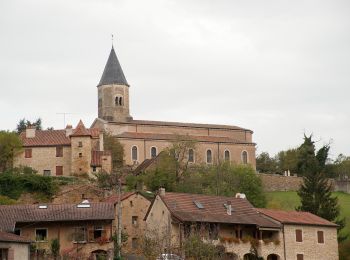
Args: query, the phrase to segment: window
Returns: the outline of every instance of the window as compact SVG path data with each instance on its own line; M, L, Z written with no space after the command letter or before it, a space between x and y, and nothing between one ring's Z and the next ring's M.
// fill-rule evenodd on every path
M226 161L230 161L230 152L227 150L225 150L224 155L224 160Z
M96 226L95 225L94 230L93 236L94 240L99 239L102 237L103 237L104 233L104 230L102 226Z
M138 247L138 238L132 238L132 249L137 249Z
M242 157L241 160L242 158L242 163L245 164L249 163L248 162L248 155L247 151L243 151L242 153Z
M194 150L193 149L189 149L188 156L188 162L189 162L193 163L194 161Z
M138 157L138 153L137 148L138 147L134 146L132 148L132 159L133 161L137 161Z
M31 148L27 148L26 150L25 148L25 158L32 158L32 149Z
M151 158L155 158L157 155L157 151L156 147L152 147L151 150Z
M123 106L123 98L119 96L118 95L115 99L115 105L118 106Z
M79 158L82 158L82 153L79 153Z
M133 226L137 226L138 224L138 216L132 216L132 224Z
M98 100L98 107L102 107L102 99L100 97Z
M79 242L77 243L86 242L86 228L84 227L76 227L74 228L73 237L73 242Z
M83 147L82 141L79 141L78 143L78 147Z
M40 229L36 229L35 231L35 235L36 241L47 241L47 230L46 228L42 228Z
M93 168L93 172L96 172L96 166L91 167Z
M57 146L56 149L56 157L63 157L63 147L61 146Z
M324 232L322 231L317 231L317 233L318 243L319 243L323 244L324 242Z
M296 238L296 242L302 242L303 241L302 234L302 230L298 229L296 231L295 229Z
M303 254L297 254L297 260L304 260Z
M209 226L209 238L213 240L217 240L218 238L218 230L219 232L218 224L214 223L210 223Z
M206 155L206 162L209 164L213 163L212 162L212 151L211 150L207 150Z
M15 228L14 230L14 234L15 234L20 236L21 234L21 229L19 228ZM1 258L0 257L0 259L1 259Z
M63 175L63 166L56 166L56 176L60 176Z
M131 199L130 203L130 207L133 207L133 201Z
M1 248L0 249L0 260L8 260L9 258L9 249Z
M44 170L43 173L44 176L51 176L51 170Z

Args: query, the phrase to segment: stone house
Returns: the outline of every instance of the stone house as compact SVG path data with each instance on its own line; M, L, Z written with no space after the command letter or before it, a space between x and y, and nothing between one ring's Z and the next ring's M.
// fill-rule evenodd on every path
M160 237L164 236L163 249L183 255L182 245L190 234L196 233L205 241L224 248L227 259L249 259L251 247L255 247L259 255L268 260L291 259L295 260L312 259L321 259L326 254L329 260L338 259L336 225L309 213L302 212L294 213L282 211L274 215L271 210L256 209L241 194L234 197L215 196L167 192L162 188L153 201L145 217L147 232L153 233L157 232ZM299 242L299 231L304 237L304 242ZM286 220L288 215L291 216L291 223Z
M338 253L337 230L337 225L308 212L286 211L267 209L258 209L259 212L280 223L283 225L282 234L283 232L283 239L285 246L284 259L297 259L295 260L319 259L336 260L339 258Z
M195 141L196 145L195 149L188 149L188 159L189 163L200 164L214 164L223 161L230 161L236 163L250 164L255 168L255 144L252 140L253 131L238 126L209 124L187 123L160 121L138 120L134 120L130 114L129 101L129 90L130 86L127 81L113 47L112 48L110 54L104 69L103 74L97 87L98 93L98 117L93 123L91 127L106 131L117 137L120 142L124 145L125 154L124 159L127 165L138 165L147 159L151 159L178 139L190 139Z
M36 248L36 253L42 257L47 259L46 255L50 253L50 244L53 239L58 239L60 246L60 255L68 257L82 257L85 259L95 259L97 255L104 254L110 258L113 251L113 243L111 239L112 233L112 222L114 218L114 207L112 203L91 203L86 200L78 204L47 204L25 205L18 205L0 206L0 229L9 232L15 233L33 241Z
M139 254L139 246L140 240L144 234L146 229L144 218L151 203L148 199L138 192L128 192L121 195L121 211L122 213L121 218L122 228L122 232L128 236L128 238L122 249L123 253L128 254ZM105 202L109 202L114 204L115 208L115 217L113 223L114 231L117 231L118 223L118 195L113 195L105 199Z
M38 171L38 173L48 176L63 176L89 174L100 171L111 172L111 155L109 151L104 151L103 140L103 134L97 129L87 129L84 125L81 120L75 129L69 126L62 130L36 130L35 127L29 127L19 135L23 144L23 150L14 157L14 167L24 166L28 166Z
M30 258L30 246L31 240L27 239L27 238L10 233L0 231L0 259L3 260L29 260Z

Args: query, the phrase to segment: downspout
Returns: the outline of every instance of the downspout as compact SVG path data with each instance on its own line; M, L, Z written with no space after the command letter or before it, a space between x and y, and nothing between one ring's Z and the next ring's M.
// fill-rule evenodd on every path
M283 240L284 254L284 259L286 260L286 248L285 241L285 237L284 224L282 230L283 236Z
M144 160L146 160L146 141L144 138Z

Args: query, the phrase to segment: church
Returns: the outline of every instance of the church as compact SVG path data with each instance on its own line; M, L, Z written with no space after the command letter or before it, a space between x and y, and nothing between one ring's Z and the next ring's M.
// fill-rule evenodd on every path
M131 87L127 81L113 46L110 53L101 78L97 86L98 96L98 116L91 125L92 129L96 128L102 131L108 132L114 136L123 144L124 148L125 164L130 165L137 166L145 160L154 158L163 150L171 145L173 142L182 138L193 140L196 144L195 149L189 149L187 154L189 163L198 164L215 164L225 161L229 161L236 164L251 164L255 169L255 144L252 140L253 131L245 128L231 125L204 124L161 121L137 120L133 119L130 113L130 103L129 88Z

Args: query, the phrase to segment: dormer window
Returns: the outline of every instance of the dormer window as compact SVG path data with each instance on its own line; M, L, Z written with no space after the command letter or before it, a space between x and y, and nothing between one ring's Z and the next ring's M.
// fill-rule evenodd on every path
M123 98L120 96L116 96L115 99L115 105L118 106L123 106Z

